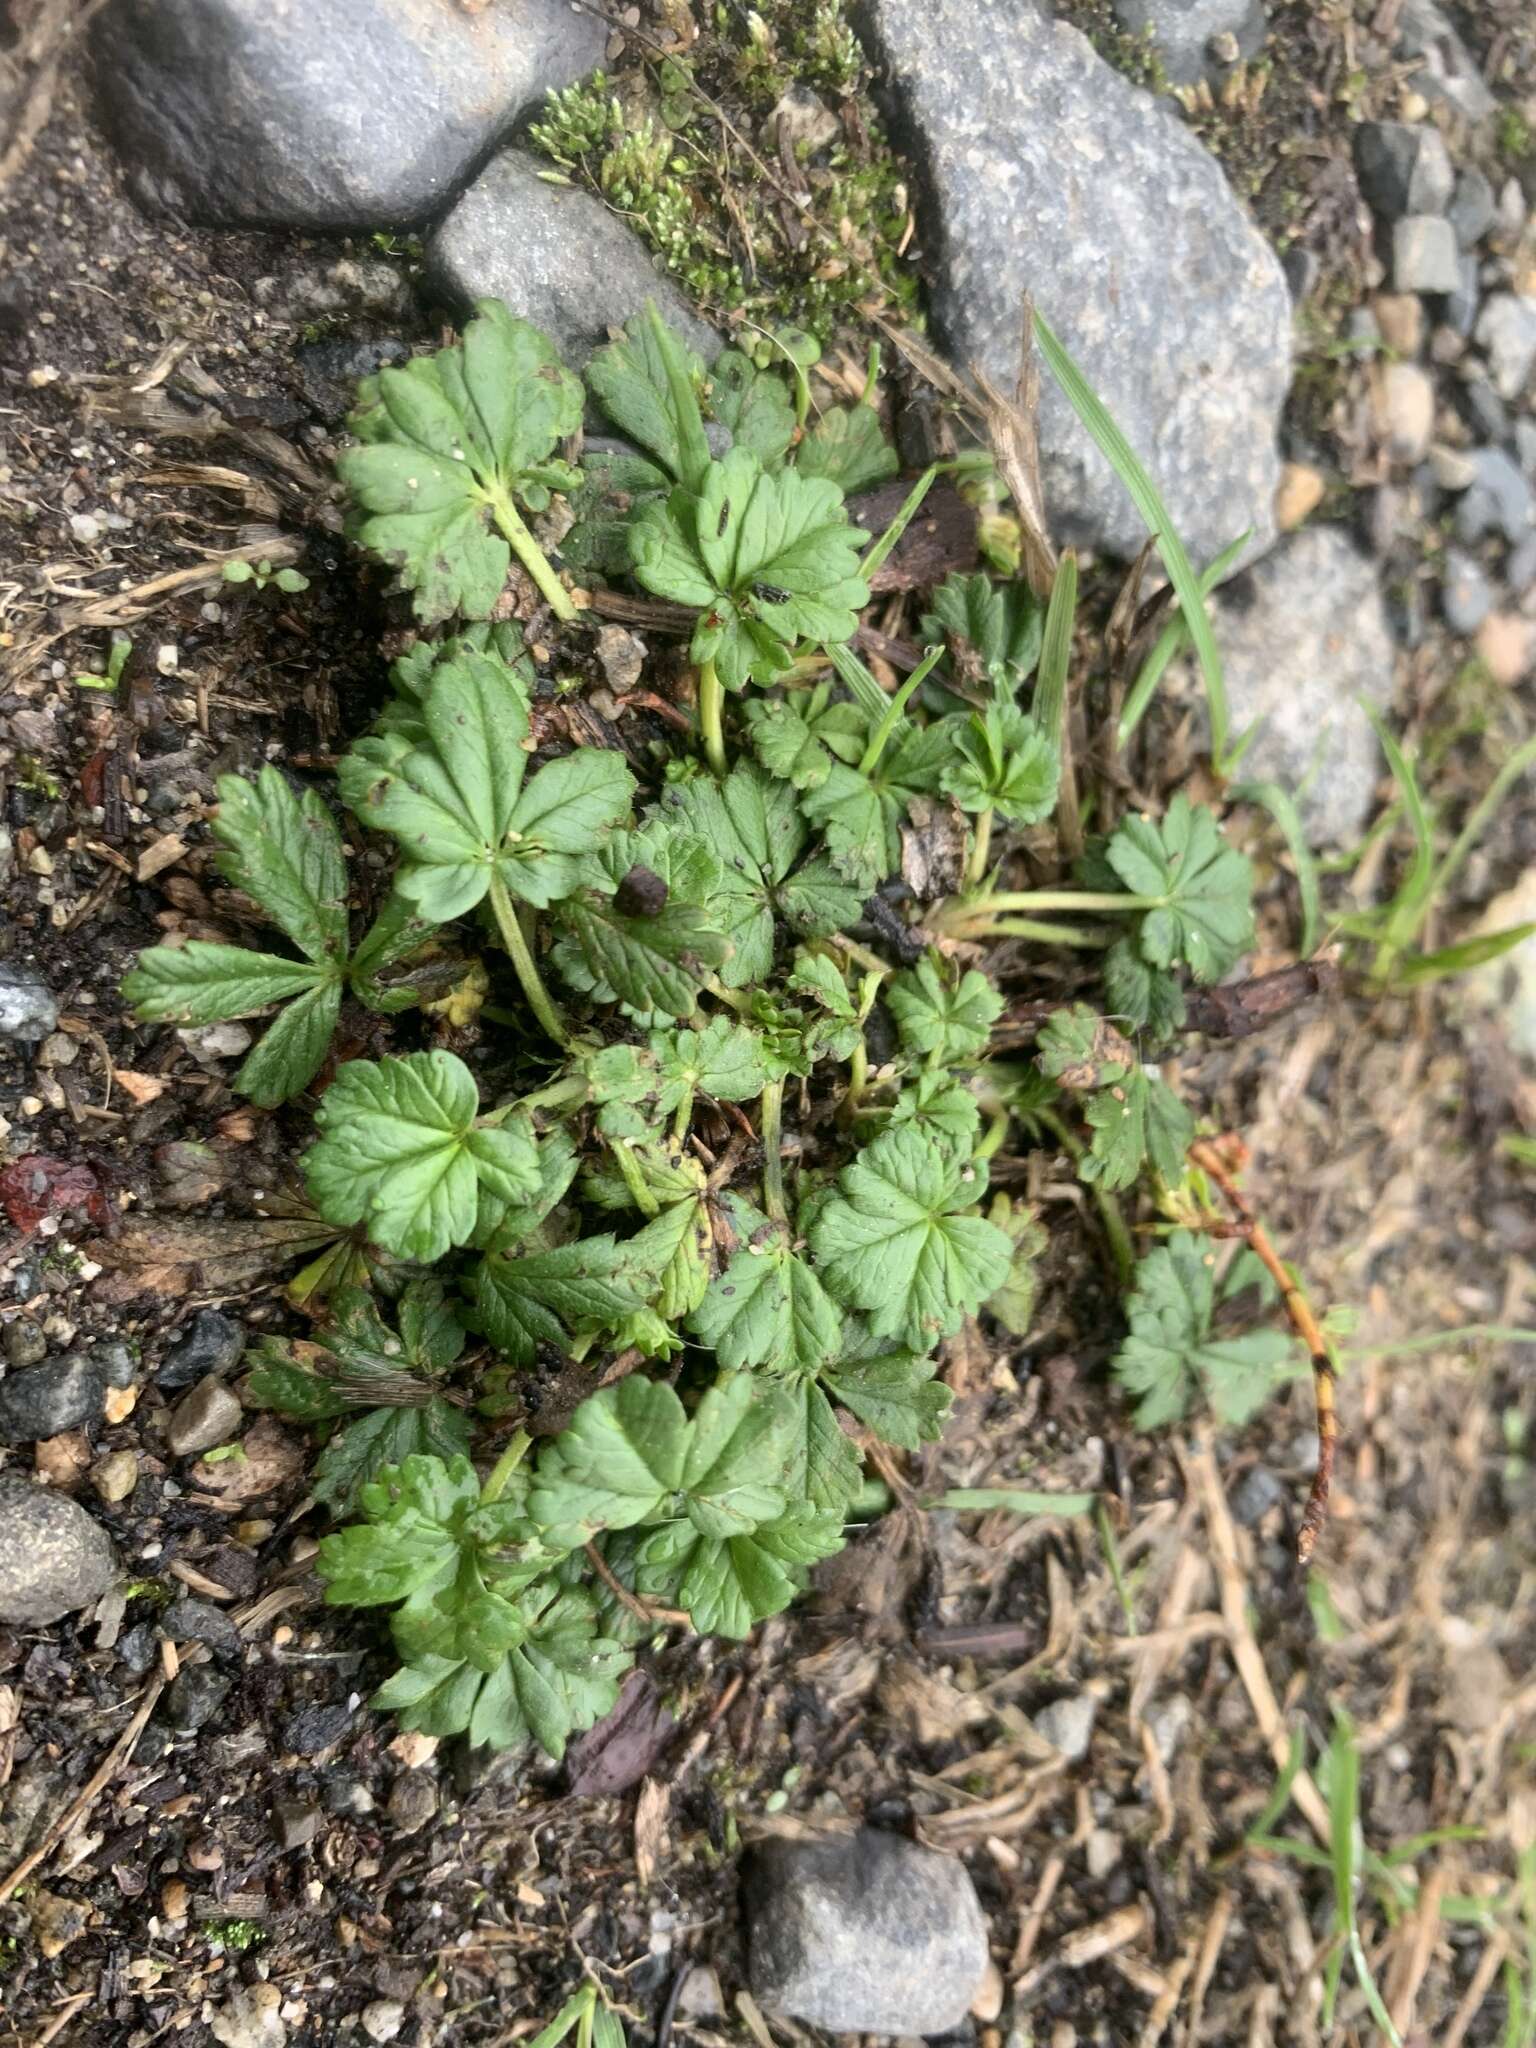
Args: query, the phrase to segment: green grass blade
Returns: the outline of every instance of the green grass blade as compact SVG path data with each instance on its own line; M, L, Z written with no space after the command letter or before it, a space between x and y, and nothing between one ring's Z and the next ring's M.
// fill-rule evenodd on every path
M1298 1724L1292 1732L1286 1762L1258 1819L1245 1838L1251 1847L1258 1837L1268 1837L1289 1803L1293 1785L1305 1762L1306 1737L1304 1727Z
M1002 1509L1025 1515L1049 1515L1075 1517L1087 1514L1093 1507L1097 1496L1091 1492L1075 1493L1048 1493L1008 1487L952 1489L923 1504L930 1508L945 1508L960 1511L984 1511Z
M1465 972L1498 959L1536 932L1536 923L1526 923L1489 934L1482 934L1428 953L1412 956L1400 963L1393 974L1394 987L1412 987Z
M1301 909L1300 952L1304 958L1310 957L1317 947L1320 924L1320 884L1317 865L1309 846L1299 812L1289 792L1276 781L1260 781L1241 784L1229 792L1234 799L1254 804L1267 810L1284 837L1294 863Z
M1385 915L1385 935L1378 951L1375 974L1381 980L1395 957L1412 939L1429 911L1434 870L1433 829L1414 767L1374 706L1364 706L1376 732L1399 789L1414 841L1414 853L1408 871Z
M889 710L890 699L868 668L851 647L843 643L828 645L826 652L837 674L847 687L861 712L878 724Z
M1176 609L1144 661L1121 713L1116 730L1116 745L1123 749L1143 718L1167 669L1188 642L1189 630L1182 610ZM1250 528L1220 553L1200 575L1199 582L1202 596L1207 598L1253 537Z
M1229 715L1223 672L1199 581L1157 490L1123 434L1039 310L1034 311L1034 330L1047 364L1082 423L1112 467L1156 540L1199 658L1206 689L1211 727L1213 761L1219 774L1226 763Z
M1436 870L1431 888L1431 900L1447 887L1498 810L1512 785L1536 763L1536 735L1515 751L1500 769L1489 789L1474 807L1452 845Z

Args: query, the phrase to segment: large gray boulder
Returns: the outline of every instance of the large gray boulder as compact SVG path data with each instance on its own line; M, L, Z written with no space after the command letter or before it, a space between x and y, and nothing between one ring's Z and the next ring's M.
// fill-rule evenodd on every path
M494 0L473 10L452 0L113 0L94 28L100 106L127 163L136 197L153 209L217 224L325 229L405 228L441 210L478 160L547 89L569 83L601 62L607 30L597 14L561 0Z
M1382 755L1364 704L1384 705L1392 695L1395 651L1374 567L1338 528L1306 528L1283 539L1270 555L1224 587L1213 601L1215 635L1223 660L1234 736L1257 723L1259 734L1242 759L1243 780L1275 780L1294 794L1313 845L1349 846L1357 839L1371 812Z
M72 1500L28 1478L0 1474L0 1626L45 1625L96 1600L107 1590L116 1575L115 1554L106 1530Z
M462 306L486 296L503 299L512 310L546 332L566 357L576 363L614 327L641 311L648 298L709 362L720 351L720 338L697 319L676 287L660 273L639 237L594 196L577 188L546 183L532 158L509 150L493 160L460 199L427 245L428 274L441 292Z
M1277 258L1245 217L1216 162L1167 109L1109 68L1077 30L1045 19L1031 0L866 0L866 27L889 84L895 135L918 171L924 250L938 335L959 367L976 364L1009 390L1018 366L1021 300L1030 291L1156 482L1192 556L1204 562L1247 528L1259 550L1274 537L1273 500L1279 473L1275 431L1290 372L1290 297ZM1130 558L1143 544L1145 526L1048 375L1043 377L1039 423L1043 476L1058 535Z
M959 1860L866 1827L856 1833L805 1840L775 1839L752 1850L742 1871L752 1993L764 2008L838 2033L855 2032L894 2036L949 2033L965 2019L989 1962L986 1922L969 1875Z

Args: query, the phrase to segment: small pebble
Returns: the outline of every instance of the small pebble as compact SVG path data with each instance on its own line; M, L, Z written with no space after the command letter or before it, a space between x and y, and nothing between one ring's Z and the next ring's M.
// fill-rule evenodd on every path
M242 1413L239 1401L220 1380L209 1377L186 1394L173 1412L167 1431L167 1440L172 1453L179 1457L193 1456L226 1442L241 1427Z
M391 1787L386 1811L397 1833L408 1835L417 1833L434 1818L438 1810L438 1790L433 1776L424 1770L407 1770L398 1776Z
M1031 1717L1034 1730L1055 1748L1069 1762L1079 1761L1087 1755L1098 1710L1098 1700L1091 1694L1085 1693L1059 1700L1048 1705Z
M1493 385L1501 398L1511 402L1521 394L1536 364L1536 296L1499 291L1488 298L1476 322L1476 340L1487 356Z
M1505 687L1511 687L1520 682L1530 670L1536 657L1536 624L1511 613L1495 612L1486 618L1476 634L1476 650L1494 680Z
M1321 502L1325 492L1325 480L1318 470L1308 465L1293 462L1284 464L1275 498L1275 517L1278 528L1284 533L1300 525Z
M305 1801L291 1798L281 1798L274 1803L272 1811L273 1830L281 1847L286 1851L306 1846L315 1839L323 1823L323 1815L320 1808Z
M1493 608L1493 593L1483 569L1476 559L1454 548L1446 553L1442 594L1442 608L1447 623L1455 634L1468 638L1475 633Z
M369 2040L378 2043L386 2043L395 2039L403 2027L405 2016L405 2005L398 1999L378 1999L364 2007L360 2015L360 2023Z
M69 517L69 525L74 539L83 545L89 545L99 539L102 529L100 520L94 515L87 513L71 513Z
M1448 221L1436 215L1410 215L1398 221L1393 230L1393 259L1392 270L1394 289L1400 292L1447 293L1455 291L1460 281L1459 253L1455 235Z
M1496 200L1492 187L1484 174L1474 166L1468 166L1458 174L1453 198L1447 216L1456 234L1458 245L1464 250L1471 250L1487 233L1496 219Z
M1511 590L1517 595L1522 595L1536 585L1536 534L1522 543L1511 552L1504 566L1504 577Z
M1392 362L1381 366L1375 392L1375 406L1378 429L1393 461L1411 465L1422 461L1429 451L1435 424L1435 395L1433 381L1425 370L1411 362Z
M100 1498L106 1503L115 1503L125 1499L133 1492L138 1476L138 1459L133 1451L124 1449L111 1453L96 1461L90 1471L91 1483Z

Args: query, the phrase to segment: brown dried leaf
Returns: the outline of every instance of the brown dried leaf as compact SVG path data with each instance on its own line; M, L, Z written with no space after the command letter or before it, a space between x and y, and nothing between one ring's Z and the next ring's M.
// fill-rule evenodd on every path
M671 1786L659 1779L647 1778L641 1786L636 1805L635 1826L635 1857L637 1872L641 1885L648 1888L654 1879L658 1865L669 1849L668 1824L671 1794Z

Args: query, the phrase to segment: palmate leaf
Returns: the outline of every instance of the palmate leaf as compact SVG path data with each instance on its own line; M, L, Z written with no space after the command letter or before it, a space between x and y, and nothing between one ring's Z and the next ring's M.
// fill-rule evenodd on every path
M777 371L760 369L738 350L726 350L718 357L710 373L710 408L716 419L730 431L733 446L751 452L767 470L776 467L791 446L796 426L794 406L784 378Z
M481 1328L499 1352L518 1368L533 1364L541 1343L563 1348L573 1332L613 1328L625 1315L645 1305L649 1292L643 1275L613 1236L604 1233L544 1251L521 1249L515 1240L500 1249L489 1250L474 1271L471 1286Z
M1248 1285L1257 1283L1266 1299L1272 1291L1263 1269L1250 1253L1240 1255L1217 1282L1214 1250L1206 1239L1180 1229L1139 1260L1126 1310L1131 1330L1113 1361L1113 1376L1138 1403L1135 1418L1138 1428L1149 1429L1181 1417L1202 1396L1221 1422L1232 1427L1246 1420L1299 1367L1289 1334L1274 1327L1231 1336L1212 1335L1216 1308Z
M723 1538L739 1535L780 1518L788 1505L786 1478L791 1456L795 1416L793 1403L784 1388L748 1374L726 1374L706 1392L690 1424L680 1486L684 1513L701 1535Z
M913 796L939 794L945 776L954 765L954 752L947 720L927 727L908 726L883 753L876 769L867 774L840 761L833 763L822 781L802 794L800 808L808 822L823 829L832 863L851 883L867 891L898 868L901 854L900 827Z
M554 948L554 960L567 980L599 1002L621 1003L642 1022L690 1016L705 977L730 959L731 939L716 909L721 883L720 867L709 847L698 837L657 818L637 832L621 832L579 866L574 889L558 910L563 935ZM625 883L636 868L644 869L664 883L667 895L659 908L629 907Z
M715 1017L698 1029L683 1028L653 1031L648 1044L656 1058L660 1082L655 1105L660 1116L674 1116L698 1094L726 1101L742 1101L759 1095L770 1077L761 1035L728 1017Z
M726 688L741 689L751 680L767 681L790 664L794 644L802 637L817 644L851 639L869 590L858 573L858 552L867 535L849 525L838 487L824 479L799 477L792 469L768 474L754 454L740 447L709 467L696 494L681 485L662 503L641 507L632 532L634 574L647 590L691 607L700 614L690 649L695 662L713 661Z
M902 1351L846 1361L823 1374L823 1382L833 1396L885 1442L915 1453L924 1442L938 1442L953 1399L950 1389L937 1379L934 1358Z
M556 1547L573 1549L604 1529L625 1529L648 1518L681 1483L689 1441L689 1424L680 1399L669 1386L632 1375L584 1401L567 1429L542 1449L528 1500L530 1517L549 1534Z
M1137 937L1140 954L1152 967L1163 969L1186 962L1198 982L1209 983L1228 972L1252 940L1252 871L1247 858L1225 843L1213 814L1179 792L1160 822L1132 813L1123 820L1108 843L1105 856L1118 879L1130 892L1164 899L1142 917Z
M698 395L705 376L703 361L662 321L652 301L643 313L626 321L622 338L595 352L584 371L588 387L615 426L656 460L672 480L697 488L710 461Z
M1136 1065L1123 1080L1090 1096L1083 1111L1092 1133L1089 1156L1078 1164L1079 1177L1112 1190L1132 1185L1148 1163L1172 1186L1183 1179L1186 1153L1195 1136L1194 1116L1162 1078Z
M790 1500L841 1521L859 1491L863 1474L861 1455L841 1428L827 1394L816 1380L804 1377L785 1390L794 1414L786 1487Z
M505 584L510 557L509 544L491 522L518 499L536 511L548 502L549 490L573 486L576 473L553 459L556 445L581 424L581 386L562 366L549 340L498 301L483 300L460 343L365 380L350 424L361 445L342 452L337 467L356 507L352 530L361 542L397 567L422 621L489 618Z
M316 1120L322 1135L303 1160L309 1194L326 1220L343 1227L364 1223L374 1241L401 1257L429 1264L474 1235L481 1184L503 1203L525 1201L540 1185L537 1150L527 1125L477 1126L478 1094L472 1074L454 1055L435 1050L377 1062L355 1061L343 1065L321 1101Z
M1020 827L1047 818L1056 806L1061 762L1056 745L1028 716L1009 706L990 706L984 713L944 720L944 729L951 734L955 757L942 776L943 790L967 813L990 809Z
M778 1372L816 1375L837 1357L842 1338L842 1319L811 1264L792 1250L787 1226L772 1222L739 1196L729 1195L726 1204L739 1246L690 1319L690 1330L728 1368L763 1366Z
M1034 672L1042 649L1044 610L1023 584L998 585L984 574L953 574L933 593L932 610L921 618L920 631L924 643L946 640L961 647L961 667L970 666L1012 690Z
M355 1512L362 1488L389 1467L401 1464L412 1455L431 1455L446 1461L471 1453L473 1435L465 1412L440 1396L431 1396L418 1406L378 1408L342 1423L319 1454L309 1481L315 1497L339 1517Z
M363 822L396 838L403 857L396 887L424 916L446 923L475 907L496 879L513 895L541 907L573 889L582 858L629 809L635 781L617 750L580 748L544 766L526 781L527 695L523 676L493 656L467 652L437 665L420 710L426 743L407 749L391 738L363 740L344 759L338 774L344 798Z
M413 1457L362 1489L361 1504L367 1519L322 1538L318 1560L328 1603L370 1607L430 1596L455 1583L468 1537L465 1524L480 1502L480 1484L467 1457L445 1462L437 1458Z
M615 1705L620 1679L632 1660L624 1646L597 1634L594 1604L581 1591L552 1592L541 1609L535 1592L520 1607L521 1639L484 1670L469 1660L425 1654L404 1666L373 1695L374 1707L395 1713L402 1727L442 1737L465 1734L473 1747L514 1748L534 1741L558 1762L570 1735L590 1727Z
M910 1124L887 1130L838 1175L836 1194L821 1205L809 1228L810 1249L817 1268L834 1299L867 1315L872 1335L893 1337L923 1350L956 1330L1005 1279L1013 1250L1005 1234L980 1217L959 1214L984 1192L984 1173L961 1164Z
M825 685L780 699L750 698L745 707L751 743L757 757L769 774L802 790L817 788L825 781L836 759L851 767L859 761L869 740L869 721L855 704L832 701L830 687Z
M1102 967L1106 1005L1113 1019L1125 1029L1143 1034L1153 1048L1163 1044L1185 1024L1184 994L1173 974L1155 967L1142 958L1133 939L1121 938L1106 950Z
M320 1068L330 1045L349 968L346 872L338 827L314 791L296 797L283 776L269 764L253 783L235 775L220 777L214 834L222 846L216 861L222 874L249 895L305 956L300 961L205 941L148 949L123 982L123 995L142 1021L194 1026L245 1016L297 996L259 1041L238 1071L234 1086L261 1106L270 1107L302 1091Z
M897 1023L903 1049L918 1057L932 1055L938 1065L949 1067L975 1063L985 1055L992 1026L1002 1013L1003 1000L982 972L967 970L951 987L933 960L924 958L914 970L905 970L893 977L885 993L885 1001Z
M843 1547L841 1516L803 1507L749 1533L725 1539L704 1536L686 1522L660 1529L638 1547L634 1585L642 1597L682 1605L698 1630L740 1640L760 1621L784 1610L806 1586L810 1565Z
M900 464L895 450L886 439L873 407L861 403L827 408L804 438L795 454L795 467L802 476L828 479L849 495L868 489L897 474Z
M731 944L720 974L727 987L747 987L764 981L772 967L776 913L804 937L821 937L860 916L861 896L822 857L801 860L810 839L791 788L775 780L754 763L744 761L720 783L701 778L664 794L663 810L706 845L719 863L720 876L710 913Z

